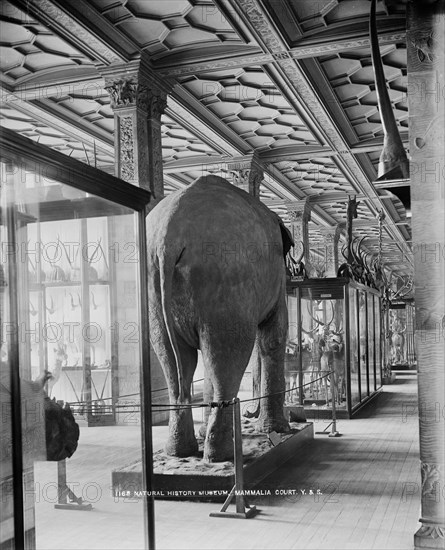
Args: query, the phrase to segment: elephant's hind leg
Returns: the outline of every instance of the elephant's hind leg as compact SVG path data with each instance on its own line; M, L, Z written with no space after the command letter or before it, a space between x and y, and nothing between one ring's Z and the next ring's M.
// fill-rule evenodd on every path
M255 340L255 327L247 322L237 322L231 319L235 327L222 339L220 334L213 334L205 336L201 341L204 365L207 370L213 386L214 393L213 398L215 402L220 403L231 400L237 396L242 378L250 357ZM204 460L210 462L219 462L233 459L233 405L211 408L208 420L204 451Z
M285 397L285 381L284 370L285 348L287 336L287 309L283 298L273 315L265 322L260 325L258 331L259 352L261 356L261 396L269 396L260 400L260 415L257 426L257 430L268 432L274 431L281 432L289 431L289 426L284 416L283 408Z
M191 403L191 385L197 361L197 351L183 342L180 338L177 338L180 353L183 372L183 400L180 400L176 390L176 385L173 380L168 383L171 409L169 415L169 436L164 448L166 453L173 456L184 457L197 454L198 449L198 445L194 431L194 423L192 414ZM173 368L176 368L175 363Z

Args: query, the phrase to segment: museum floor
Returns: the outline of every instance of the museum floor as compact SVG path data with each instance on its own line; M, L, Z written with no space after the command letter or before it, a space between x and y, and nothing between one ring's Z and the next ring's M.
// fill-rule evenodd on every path
M287 463L261 483L259 488L273 492L277 489L320 489L323 495L255 497L249 501L261 510L255 518L245 520L209 517L209 512L219 509L220 504L158 500L155 507L157 549L166 549L409 549L413 548L413 535L418 526L420 483L416 378L414 373L398 374L395 384L385 387L376 401L356 419L339 421L338 428L343 435L339 439L315 434L315 440L304 450L304 454ZM138 440L138 428L119 427L83 428L82 446L67 464L70 480L91 480L103 489L90 512L55 510L48 490L36 505L36 526L37 546L38 550L105 549L143 549L141 504L114 500L110 491L110 467L130 455ZM39 463L36 467L36 481L41 489L49 479L55 480L55 464ZM155 438L159 447L166 432L166 427L156 427ZM321 431L326 425L322 419L314 430Z

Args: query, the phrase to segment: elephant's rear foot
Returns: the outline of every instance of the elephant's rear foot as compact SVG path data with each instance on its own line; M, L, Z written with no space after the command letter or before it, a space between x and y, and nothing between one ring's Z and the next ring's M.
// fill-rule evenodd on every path
M289 424L285 417L272 419L269 415L260 415L260 416L256 425L256 431L263 433L269 433L273 431L280 433L286 433L290 431Z
M209 462L220 462L233 460L234 454L232 410L232 406L222 409L212 409L208 422L206 437L204 447L204 461Z
M198 451L198 443L195 435L191 408L170 412L169 431L169 436L163 450L170 456L184 457L196 455Z
M289 424L284 415L283 405L280 399L274 398L270 400L262 400L259 418L257 424L257 431L268 433L275 431L279 433L285 433L290 431Z

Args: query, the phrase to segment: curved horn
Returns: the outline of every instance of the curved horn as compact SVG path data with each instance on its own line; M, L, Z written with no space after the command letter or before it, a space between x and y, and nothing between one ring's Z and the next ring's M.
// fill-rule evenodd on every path
M317 330L318 327L313 328L308 331L306 330L302 327L302 332L303 332L308 335L312 335L315 330Z
M377 25L376 18L376 0L371 0L370 25L371 54L375 80L378 105L381 117L384 134L384 143L382 152L379 159L378 174L379 178L396 168L400 168L403 178L409 178L409 164L405 150L399 134L387 87L378 41Z
M307 303L307 310L310 316L317 324L317 326L309 331L312 332L321 326L324 326L324 323L317 318L313 316L311 311L310 310L309 303Z
M365 252L361 250L361 247L363 242L367 237L368 236L364 236L358 241L357 250L358 255L359 253L360 258L362 258L362 254Z
M356 260L357 263L364 266L365 265L363 257L363 252L361 249L362 242L368 237L364 236L365 237L357 237L353 239L353 244L354 246L354 242L357 242L355 251L353 246L353 249L354 256Z
M35 316L38 312L34 305L33 304L31 300L29 300L29 311L32 316Z
M335 308L334 304L332 300L330 300L332 315L332 316L331 320L327 323L326 324L327 327L330 327L335 317Z
M51 304L48 308L48 306L45 306L47 311L50 313L48 314L53 314L55 310L54 306L54 302L52 294L50 297Z
M404 285L404 286L399 289L396 294L397 297L399 298L403 298L409 294L412 290L413 286L413 283L410 278ZM406 291L402 293L403 290L405 290Z
M332 317L330 321L329 322L325 322L321 321L317 318L314 317L311 312L309 307L309 303L307 303L307 306L308 312L311 318L318 323L319 326L324 326L329 327L332 323L334 319L335 315L334 307L333 304L332 300L330 301L331 305Z
M352 240L348 242L347 247L348 256L347 261L348 263L352 263L351 260L354 261L355 261L355 257L354 255L352 243L353 243L353 238Z
M358 246L355 251L354 248L354 244L357 240L358 242L359 237L354 237L351 243L350 247L351 249L351 253L354 260L357 264L361 264L361 260L359 256L358 255Z
M305 252L304 242L302 241L300 241L302 245L302 250L301 254L296 261L298 265L301 262L304 256Z
M62 241L61 240L59 235L57 235L57 241L62 247L65 253L66 258L70 266L70 268L73 268L73 264L72 261L71 261L68 253L64 242Z

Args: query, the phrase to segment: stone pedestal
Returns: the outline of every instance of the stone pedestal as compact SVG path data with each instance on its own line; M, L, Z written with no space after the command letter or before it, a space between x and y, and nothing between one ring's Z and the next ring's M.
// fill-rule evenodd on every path
M421 476L421 526L413 538L416 548L445 548L444 465L445 430L443 417L445 388L444 290L445 270L444 246L445 226L445 193L443 172L445 164L445 95L445 19L443 2L418 2L408 3L407 24L409 125L410 131L410 164L415 296L416 349L417 353Z

